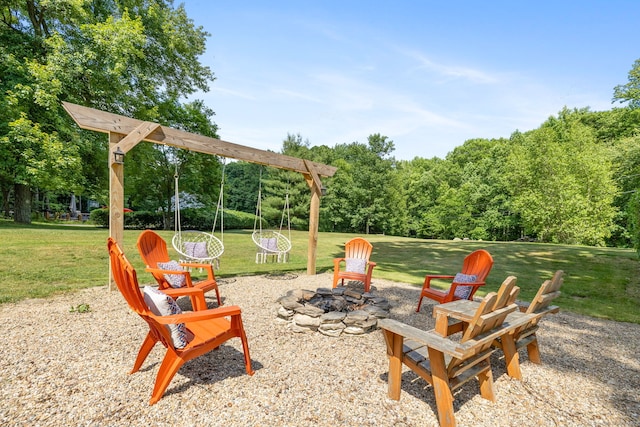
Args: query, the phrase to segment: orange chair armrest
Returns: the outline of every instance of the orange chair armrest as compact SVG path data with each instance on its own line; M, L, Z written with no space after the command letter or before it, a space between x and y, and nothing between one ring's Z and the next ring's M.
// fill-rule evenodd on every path
M463 283L453 282L450 288L446 293L452 301L454 298L453 296L458 286L472 286L472 289L467 299L471 300L473 297L475 293L479 288L481 286L485 285L485 282L477 282Z
M455 286L474 286L478 287L487 284L483 281L479 282L466 282L462 283L458 282L452 282L452 287Z
M192 268L198 268L205 269L207 272L208 279L214 279L214 273L213 268L211 264L199 263L192 263L189 262L185 263L180 263L181 266Z
M203 289L195 287L189 287L185 286L178 288L173 288L161 289L161 291L166 293L173 297L199 295L204 293Z
M425 278L423 285L423 289L430 288L430 283L431 279L452 279L456 276L446 275L426 275Z
M155 268L148 267L144 270L153 274L159 274L163 275L168 274L180 275L184 275L186 279L186 285L187 287L191 287L193 286L191 278L189 271L181 270L166 270ZM176 289L178 288L173 288Z
M369 261L368 263L370 267L375 267L377 265L376 262Z
M338 267L341 262L347 260L344 258L334 258L333 263L335 268L339 268Z
M191 312L186 312L179 314L164 316L154 316L154 319L161 324L173 324L194 322L224 317L241 315L241 310L239 306L225 306L223 307Z
M207 263L197 263L185 262L181 262L180 265L186 267L195 268L199 268L208 269L206 270L212 269L212 265Z
M190 275L189 271L183 270L167 270L156 268L146 267L145 271L152 273L168 274L183 275Z

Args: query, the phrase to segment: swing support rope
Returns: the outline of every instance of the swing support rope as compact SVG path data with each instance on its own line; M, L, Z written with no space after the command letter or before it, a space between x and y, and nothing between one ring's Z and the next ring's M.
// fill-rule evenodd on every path
M254 242L258 248L256 255L256 262L265 262L269 256L273 256L279 262L287 262L288 257L288 253L291 249L290 211L289 192L289 185L287 182L287 190L281 219L279 232L268 230L263 232L262 225L262 170L260 170L260 175L258 193L258 197L256 207L256 214L254 218L254 230L252 236ZM284 225L285 213L287 218L288 236L282 235L282 229Z
M176 163L176 171L174 176L175 182L175 232L172 241L173 248L181 255L181 262L215 263L216 269L220 267L219 257L224 253L224 214L223 210L224 206L224 180L226 163L223 163L220 190L214 221L211 233L196 231L188 231L182 233L180 202L179 181L178 165ZM221 216L220 240L214 234L216 227L219 212Z
M259 186L257 200L255 217L254 218L254 231L258 228L261 234L262 232L262 170L260 170ZM287 187L285 196L285 200L282 213L279 231L281 234L284 225L285 213L287 219L288 239L291 240L291 226L290 213L289 190L289 182L287 182Z
M217 202L215 215L211 233L213 237L216 228L219 212L220 214L220 241L224 244L224 189L225 179L226 159L223 163L221 181L218 201ZM176 234L181 234L180 198L179 193L179 180L178 165L176 164L175 168L174 179L175 197L174 195L175 202L174 221L175 225L174 228Z

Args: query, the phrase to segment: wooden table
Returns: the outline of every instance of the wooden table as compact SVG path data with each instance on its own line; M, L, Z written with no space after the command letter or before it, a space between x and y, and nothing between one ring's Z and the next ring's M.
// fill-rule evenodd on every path
M442 336L445 337L457 332L463 331L472 319L480 304L479 302L467 300L458 300L451 302L434 306L433 311L433 315L435 318L435 331ZM503 325L505 333L498 338L502 343L502 347L505 357L505 361L508 375L521 381L522 377L514 334L515 328L509 328L509 324L515 324L522 325L533 319L535 315L514 311L507 316Z

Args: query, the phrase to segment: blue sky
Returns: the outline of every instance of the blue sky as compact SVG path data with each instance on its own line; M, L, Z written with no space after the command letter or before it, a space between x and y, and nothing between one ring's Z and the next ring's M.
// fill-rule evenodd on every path
M214 111L221 139L255 148L279 151L287 134L299 134L313 146L355 142L366 143L369 135L380 132L394 142L396 159L442 157L468 139L509 137L515 130L526 131L539 127L549 116L556 115L563 107L578 108L590 107L592 111L608 110L616 106L611 101L614 86L626 83L634 61L640 58L640 0L473 1L304 1L224 1L186 0L187 15L210 34L202 61L217 75L208 92L195 95Z

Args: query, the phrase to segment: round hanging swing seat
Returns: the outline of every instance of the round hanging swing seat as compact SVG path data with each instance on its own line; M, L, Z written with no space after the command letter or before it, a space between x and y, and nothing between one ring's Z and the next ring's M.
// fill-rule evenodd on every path
M172 244L174 248L180 256L182 262L188 262L207 263L211 264L215 263L219 267L219 257L223 254L224 250L223 242L211 233L196 231L183 231L175 234L172 240Z
M270 257L277 262L287 262L289 252L292 246L290 240L282 234L276 231L270 230L255 230L252 235L252 239L257 248L256 257L256 263L265 263Z

